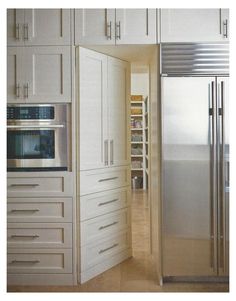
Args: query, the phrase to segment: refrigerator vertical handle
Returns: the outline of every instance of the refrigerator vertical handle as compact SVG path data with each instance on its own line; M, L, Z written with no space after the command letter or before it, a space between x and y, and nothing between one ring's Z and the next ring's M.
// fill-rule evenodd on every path
M217 197L216 185L217 181L216 176L216 100L215 81L211 81L210 85L209 100L209 117L210 139L210 194L210 200L211 208L210 212L211 234L211 265L215 273L217 270L217 225L216 221Z

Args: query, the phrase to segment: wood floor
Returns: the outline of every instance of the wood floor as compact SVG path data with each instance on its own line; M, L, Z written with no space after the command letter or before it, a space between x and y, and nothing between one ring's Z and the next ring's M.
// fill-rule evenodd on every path
M81 285L73 286L12 286L8 287L8 292L228 292L229 288L227 284L195 283L166 283L161 287L156 282L154 267L151 262L150 253L149 228L149 211L147 205L147 194L140 191L138 191L132 194L132 235L133 257L85 283Z

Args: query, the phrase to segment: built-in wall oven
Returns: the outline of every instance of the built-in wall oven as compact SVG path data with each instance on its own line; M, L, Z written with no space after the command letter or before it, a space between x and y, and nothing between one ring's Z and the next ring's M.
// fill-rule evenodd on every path
M66 104L43 104L31 105L25 104L15 105L7 105L7 167L8 171L25 171L68 170L68 130L67 126L68 122L67 118L68 114Z

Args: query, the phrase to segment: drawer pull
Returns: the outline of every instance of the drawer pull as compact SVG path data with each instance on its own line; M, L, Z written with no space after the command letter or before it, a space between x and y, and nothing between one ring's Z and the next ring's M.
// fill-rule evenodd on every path
M118 201L120 199L115 199L105 202L99 203L98 206L101 206L111 203Z
M35 238L39 238L39 235L11 235L11 238L30 238L34 239Z
M108 181L118 179L118 177L111 177L109 178L101 179L97 182L101 182Z
M99 227L99 230L102 230L109 227L114 225L118 223L117 221L115 222L114 222L110 224L103 226Z
M41 185L38 184L11 184L10 187L37 187Z
M40 260L13 260L9 263L12 264L16 264L21 263L19 264L23 263L24 265L24 263L29 264L33 264L40 263Z
M13 209L9 212L15 213L13 212L38 212L41 210L37 209Z
M100 250L99 253L100 254L101 254L113 248L118 246L120 244L116 243L111 246L105 249Z

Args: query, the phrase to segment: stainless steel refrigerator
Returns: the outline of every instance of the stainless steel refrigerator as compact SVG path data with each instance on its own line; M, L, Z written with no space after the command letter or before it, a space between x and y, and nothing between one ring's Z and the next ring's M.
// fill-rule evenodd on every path
M163 274L164 279L206 279L227 280L229 273L229 122L228 118L229 114L229 55L228 44L161 44L161 88L162 122L162 205Z

